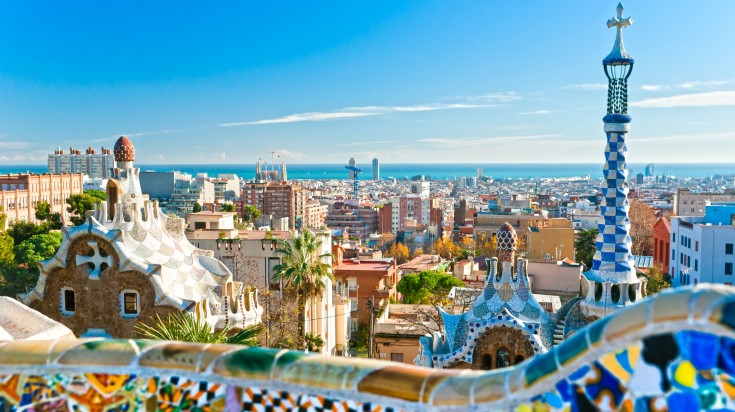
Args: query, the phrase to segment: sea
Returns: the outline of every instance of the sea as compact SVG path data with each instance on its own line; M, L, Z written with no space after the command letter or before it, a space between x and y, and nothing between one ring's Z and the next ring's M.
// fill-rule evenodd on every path
M602 178L602 163L567 163L563 164L543 163L488 163L484 164L474 163L419 163L393 164L380 164L380 178L385 179L393 178L400 179L410 179L416 176L422 176L426 179L443 180L477 176L478 169L482 169L482 175L498 179L524 179L588 177L592 179ZM253 178L255 174L255 164L141 164L136 166L143 171L178 171L191 174L206 173L210 178L225 173L233 173L246 179ZM703 178L708 177L735 175L735 163L674 163L670 164L654 164L653 174L659 176ZM346 179L349 175L343 164L287 164L288 179ZM15 173L47 173L47 165L0 165L0 174ZM362 170L359 179L372 179L372 165L356 164ZM633 164L628 165L631 175L645 173L647 164Z

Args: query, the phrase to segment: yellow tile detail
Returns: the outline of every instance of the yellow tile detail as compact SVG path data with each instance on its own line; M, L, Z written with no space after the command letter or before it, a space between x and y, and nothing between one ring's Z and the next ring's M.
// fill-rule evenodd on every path
M693 388L695 384L696 376L696 370L691 362L685 360L679 363L674 373L674 377L675 381L681 385L686 387Z

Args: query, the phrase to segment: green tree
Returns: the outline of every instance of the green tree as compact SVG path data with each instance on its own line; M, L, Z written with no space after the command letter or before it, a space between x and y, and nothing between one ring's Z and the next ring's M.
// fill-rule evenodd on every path
M0 263L10 264L14 261L15 257L14 248L14 241L12 237L8 234L0 234Z
M588 270L591 268L593 259L596 249L596 239L599 232L598 229L593 228L586 230L580 231L575 241L576 261L584 264Z
M31 271L36 271L38 262L44 260L49 259L55 255L61 244L63 235L59 232L52 232L50 233L44 233L35 235L19 244L15 248L16 261L20 264L26 264Z
M202 343L217 343L236 344L252 346L258 346L258 339L264 330L263 324L254 325L235 331L228 326L220 330L216 330L209 324L183 312L176 312L163 319L158 315L149 319L150 324L139 322L135 325L135 331L138 336L144 339L178 341Z
M304 229L300 232L293 233L291 241L283 240L279 241L279 246L275 253L281 258L281 263L274 267L273 280L277 281L282 280L286 290L295 297L299 310L299 319L305 319L301 312L305 310L307 301L312 298L320 298L327 290L327 279L334 280L331 270L331 265L327 259L332 257L332 253L321 253L323 243L322 239L307 229ZM300 320L298 327L299 331L299 348L303 347L304 337L304 326Z
M305 336L305 340L306 348L310 351L314 352L319 350L325 343L321 336L315 334L307 333Z
M450 274L436 271L425 271L418 273L412 273L403 276L397 285L397 291L403 295L403 304L439 304L446 300L448 294L453 287L464 287L464 282Z
M646 287L646 291L647 295L652 295L657 293L662 290L670 287L670 279L668 274L662 273L660 266L654 266L649 269L647 276L648 281Z
M4 208L0 204L0 233L6 232L5 231L7 220L7 216L4 212Z
M192 208L193 213L197 213L202 211L202 206L197 202L196 202L193 207L193 210Z
M63 225L61 221L61 215L58 213L51 213L51 208L48 202L38 202L36 206L36 211L35 215L38 220L44 222L43 226L44 226L46 230L56 230L60 229Z
M14 297L19 293L25 293L36 285L38 278L38 272L32 272L22 265L19 265L14 262L4 263L6 262L0 262L0 295Z
M89 190L79 194L75 194L68 197L66 201L67 205L68 205L67 210L70 214L70 219L74 225L82 225L86 220L86 212L93 210L95 204L106 200L106 196L105 192L98 190Z
M37 220L43 221L47 220L50 216L51 215L51 211L50 204L47 202L42 201L37 203L36 208L35 216Z
M243 221L248 222L253 221L259 217L261 213L260 212L255 205L245 205L243 209Z
M221 205L220 210L220 211L225 212L233 212L235 211L235 207L234 204L230 203L225 203Z
M22 221L15 221L6 233L12 237L15 245L19 245L28 239L36 235L44 233L48 231L47 229L42 226L30 222Z

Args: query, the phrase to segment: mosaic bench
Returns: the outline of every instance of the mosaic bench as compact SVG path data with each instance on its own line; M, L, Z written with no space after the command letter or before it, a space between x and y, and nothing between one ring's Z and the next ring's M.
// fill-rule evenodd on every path
M0 343L0 410L55 411L185 411L254 410L261 411L387 411L513 410L520 411L569 410L682 411L735 409L735 289L724 286L698 286L659 294L584 328L547 353L510 368L490 372L437 370L375 360L315 356L293 351L233 346L135 340L92 340L16 341Z

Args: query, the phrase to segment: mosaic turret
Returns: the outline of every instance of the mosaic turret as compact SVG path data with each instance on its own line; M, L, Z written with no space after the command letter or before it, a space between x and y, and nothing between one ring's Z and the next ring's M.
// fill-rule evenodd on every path
M623 42L622 29L632 24L632 18L622 18L623 8L620 3L617 8L617 16L609 20L607 26L618 29L612 52L603 60L603 65L608 81L608 95L607 114L603 119L607 143L605 153L605 164L603 169L602 202L600 207L603 220L600 224L592 268L584 274L587 284L587 298L582 303L583 313L588 316L603 316L609 312L641 298L641 283L637 278L631 251L632 241L630 234L629 203L627 198L629 191L627 181L628 176L626 139L631 119L627 114L627 81L632 71L634 60L625 50Z
M147 321L152 316L164 317L170 313L185 311L217 328L230 327L240 328L260 322L263 309L257 302L257 291L232 280L233 276L224 264L213 257L213 251L198 249L184 237L184 219L168 216L142 192L139 179L139 169L133 166L135 150L130 140L123 136L115 144L115 179L109 179L106 189L107 200L95 206L94 212L83 225L64 230L63 242L54 258L41 262L38 283L32 291L21 296L22 301L70 327L76 335L97 336L131 337L137 320Z
M518 243L517 234L510 223L503 223L497 234L498 258L487 258L487 272L483 290L477 297L469 310L461 314L450 314L441 309L439 310L444 326L444 336L438 333L420 338L421 351L414 363L425 366L439 368L471 367L476 369L502 367L498 362L489 365L482 359L488 356L495 357L501 341L513 342L516 346L509 352L513 359L525 359L539 353L545 353L552 343L551 319L532 294L527 272L527 259L519 259L516 263L515 254Z

